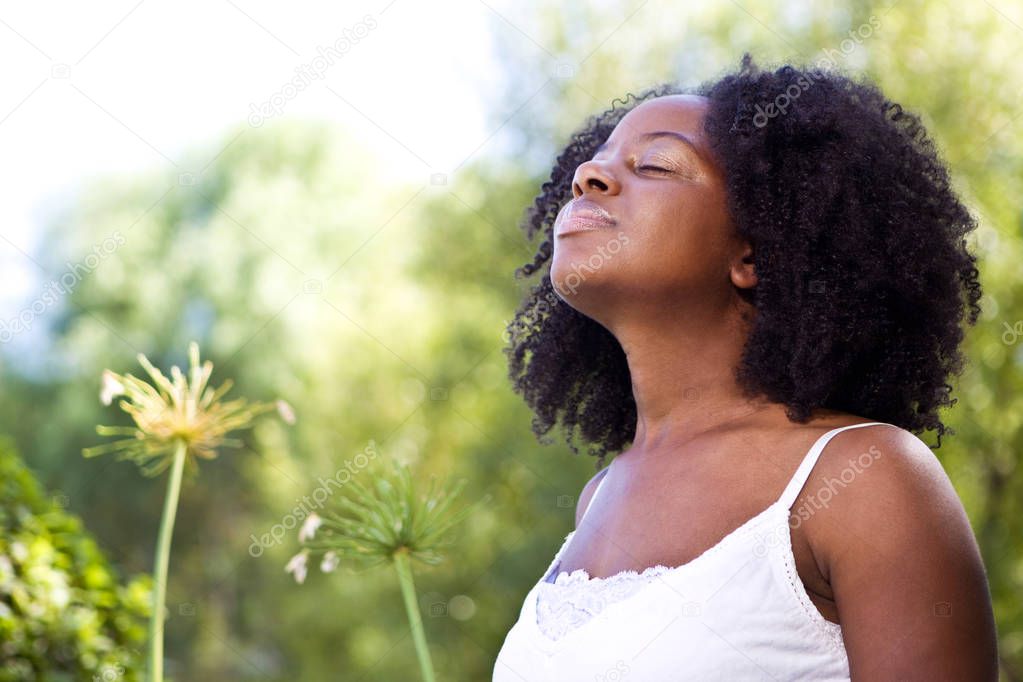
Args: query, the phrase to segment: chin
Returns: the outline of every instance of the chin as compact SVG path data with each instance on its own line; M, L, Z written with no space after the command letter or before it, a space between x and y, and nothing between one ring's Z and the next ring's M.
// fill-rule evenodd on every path
M552 259L550 273L552 284L558 296L569 303L578 298L592 283L593 278L597 273L587 268L585 258L577 258L565 253L555 253Z
M550 270L551 281L557 295L576 310L593 318L594 306L606 306L612 297L613 282L621 280L627 269L622 252L629 239L621 233L600 235L593 233L575 234L557 239L554 246Z
M563 261L556 258L552 261L551 272L551 282L557 296L577 311L590 317L599 317L598 309L607 302L607 296L600 293L606 286L608 272L587 269L585 258L580 260L564 258Z

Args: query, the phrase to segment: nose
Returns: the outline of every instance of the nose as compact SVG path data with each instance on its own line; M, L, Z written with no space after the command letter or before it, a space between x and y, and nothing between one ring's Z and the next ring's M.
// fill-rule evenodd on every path
M574 175L572 187L574 198L578 198L588 191L598 191L605 194L616 194L621 190L618 182L609 172L602 161L590 160L579 165Z

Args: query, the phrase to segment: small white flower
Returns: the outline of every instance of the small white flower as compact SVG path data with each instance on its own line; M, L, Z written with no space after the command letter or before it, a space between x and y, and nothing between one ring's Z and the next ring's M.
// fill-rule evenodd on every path
M327 551L324 555L320 565L321 571L327 573L334 571L339 564L339 559L335 551Z
M100 394L100 400L105 405L110 405L114 397L125 394L125 387L117 378L115 374L109 370L104 370L102 374L102 382Z
M29 551L25 544L19 541L16 541L10 544L10 552L15 561L19 563L23 563L29 558Z
M306 548L290 559L285 568L285 572L292 573L297 583L302 584L307 574L307 560L309 552Z
M303 542L309 539L313 539L315 532L323 522L321 518L313 511L305 520L299 531L298 536L299 542Z
M296 417L293 408L285 401L279 398L276 402L276 408L279 415L285 423L292 425L296 422Z

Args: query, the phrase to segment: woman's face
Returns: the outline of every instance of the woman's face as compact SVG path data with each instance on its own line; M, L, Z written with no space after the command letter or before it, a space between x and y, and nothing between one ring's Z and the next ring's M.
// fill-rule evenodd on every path
M706 98L689 95L671 95L648 100L627 113L592 159L577 166L573 181L574 199L563 206L555 221L551 279L559 296L576 309L611 328L624 311L658 313L674 310L720 314L720 306L731 304L737 286L753 286L750 251L735 233L727 209L723 174L703 133L703 120L707 107Z

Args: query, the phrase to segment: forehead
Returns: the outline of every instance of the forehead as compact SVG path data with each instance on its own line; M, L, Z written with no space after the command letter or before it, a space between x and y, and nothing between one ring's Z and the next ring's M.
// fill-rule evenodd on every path
M706 97L684 94L657 97L640 104L626 114L618 124L609 139L616 141L625 141L646 132L657 130L668 130L683 133L695 141L702 137L703 121L709 102Z

